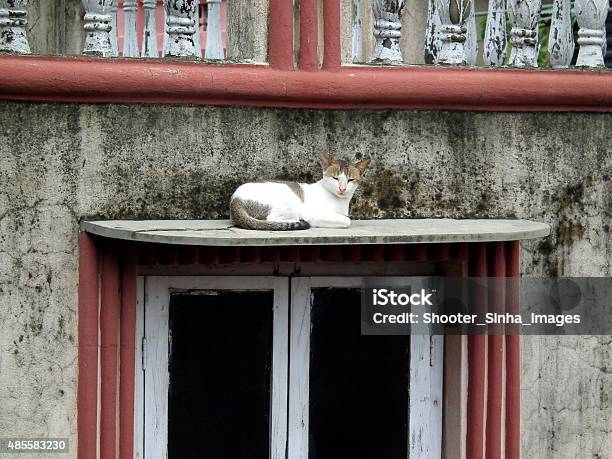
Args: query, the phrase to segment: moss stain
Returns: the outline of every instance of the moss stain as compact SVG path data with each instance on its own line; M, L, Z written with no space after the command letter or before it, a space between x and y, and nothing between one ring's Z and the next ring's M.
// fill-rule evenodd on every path
M404 193L408 186L406 179L387 169L380 169L367 174L365 179L357 193L351 209L352 216L356 218L388 218L394 216L398 216L405 207L407 202L404 197Z
M563 274L565 258L577 241L584 239L587 235L587 228L580 220L585 210L585 200L588 193L586 189L594 184L592 176L586 176L579 182L566 185L560 189L557 195L552 197L551 204L556 207L556 213L558 217L558 223L552 230L552 235L538 244L538 252L540 257L534 258L534 263L542 261L544 272L548 275L553 277Z

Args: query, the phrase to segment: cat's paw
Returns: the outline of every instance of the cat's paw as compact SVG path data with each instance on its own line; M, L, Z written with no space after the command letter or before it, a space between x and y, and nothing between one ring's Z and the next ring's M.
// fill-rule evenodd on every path
M346 217L342 216L340 222L341 228L349 228L351 224L351 221L349 217Z

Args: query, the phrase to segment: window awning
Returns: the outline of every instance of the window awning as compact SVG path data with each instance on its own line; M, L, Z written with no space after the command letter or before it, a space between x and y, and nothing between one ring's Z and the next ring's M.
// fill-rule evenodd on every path
M230 220L129 220L83 221L80 230L104 237L133 241L169 244L207 246L281 246L314 245L387 244L477 242L510 241L532 239L548 236L550 229L548 224L524 220L474 219L468 220L446 219L387 219L383 220L354 220L348 229L313 228L308 230L294 231L260 231L246 230L232 226Z

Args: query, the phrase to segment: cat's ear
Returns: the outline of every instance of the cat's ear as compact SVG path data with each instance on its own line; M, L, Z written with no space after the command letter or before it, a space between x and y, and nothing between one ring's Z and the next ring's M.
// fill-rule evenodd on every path
M354 168L355 167L360 171L361 175L363 175L369 164L371 160L369 159L365 159L354 164Z
M324 170L328 168L332 163L332 159L328 156L325 154L320 154L320 161L322 166Z

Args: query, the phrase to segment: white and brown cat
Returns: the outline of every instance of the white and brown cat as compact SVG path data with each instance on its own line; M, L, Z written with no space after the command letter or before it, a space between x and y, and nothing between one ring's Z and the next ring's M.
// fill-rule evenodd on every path
M276 231L297 230L307 229L311 227L347 228L351 225L348 215L350 202L371 160L366 159L353 164L343 160L334 160L325 155L320 156L323 173L322 179L312 184L270 181L258 183L247 183L240 186L231 197L230 206L230 216L234 225L247 229Z

